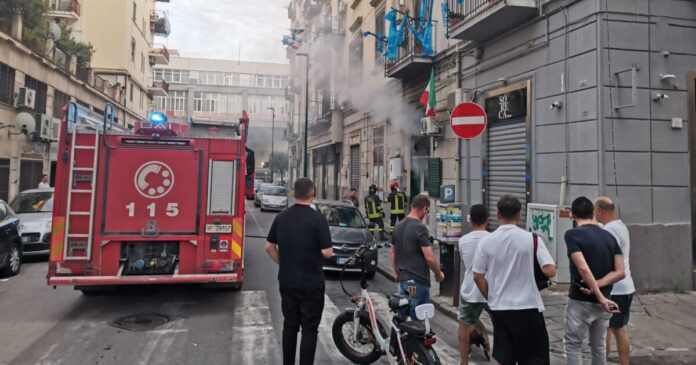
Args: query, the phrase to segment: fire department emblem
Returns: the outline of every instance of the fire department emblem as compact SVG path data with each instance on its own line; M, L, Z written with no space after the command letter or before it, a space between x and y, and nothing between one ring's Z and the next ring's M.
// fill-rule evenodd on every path
M135 174L134 181L136 189L143 197L155 199L163 197L170 192L174 184L174 175L172 169L165 163L158 161L151 161L145 163L139 167Z

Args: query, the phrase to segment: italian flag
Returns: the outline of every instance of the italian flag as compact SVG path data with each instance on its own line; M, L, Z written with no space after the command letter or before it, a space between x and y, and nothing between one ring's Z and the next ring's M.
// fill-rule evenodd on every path
M435 107L436 103L435 88L435 78L434 67L431 71L430 79L423 93L420 98L420 103L425 107L426 111L426 116L435 116Z

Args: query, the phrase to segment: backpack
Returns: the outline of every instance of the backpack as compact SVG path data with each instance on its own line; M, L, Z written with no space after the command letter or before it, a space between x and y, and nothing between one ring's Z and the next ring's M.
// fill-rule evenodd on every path
M551 283L548 277L544 274L538 261L537 256L538 237L536 233L532 233L533 237L534 259L534 277L537 287L539 291L543 290L549 287Z

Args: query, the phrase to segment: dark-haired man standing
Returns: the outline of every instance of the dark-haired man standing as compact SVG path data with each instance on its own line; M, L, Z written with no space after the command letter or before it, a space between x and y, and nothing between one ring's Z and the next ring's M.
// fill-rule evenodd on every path
M458 242L461 259L465 269L465 273L460 292L460 299L458 320L459 320L458 336L461 361L461 365L468 365L468 361L470 349L470 337L483 310L488 310L486 300L480 292L473 280L473 269L472 267L475 254L480 241L490 233L485 230L488 223L488 213L485 207L481 204L476 204L471 206L469 214L469 222L472 228L472 231L461 237Z
M284 365L291 365L295 363L298 330L302 327L302 338L300 348L300 365L313 365L316 350L318 327L320 323L324 305L325 284L322 265L324 258L330 258L333 254L330 230L327 222L323 215L311 207L315 192L314 182L307 178L300 178L294 183L295 204L278 214L273 222L268 235L265 250L273 261L279 265L278 276L282 311L284 318L282 341Z
M571 204L571 213L578 227L565 232L565 240L570 261L570 272L571 286L569 292L569 300L566 308L564 345L568 365L582 365L582 344L589 334L592 365L602 365L606 363L606 352L605 337L611 313L619 313L617 304L609 299L614 283L624 278L624 263L622 253L617 241L612 234L596 225L593 218L594 210L593 204L587 197L579 197Z
M534 277L534 257L538 261L542 271L549 278L556 275L556 267L544 242L539 238L535 256L533 234L516 226L520 221L521 204L518 199L510 195L504 195L497 203L497 217L501 225L492 233L480 241L473 263L474 280L483 297L487 299L491 311L494 331L493 357L500 365L550 365L548 336L542 312L545 308Z
M390 256L393 269L396 275L396 279L399 284L400 293L409 295L410 301L410 317L415 319L415 308L419 305L430 302L430 270L434 272L436 280L440 282L444 280L444 275L440 269L440 266L432 251L427 227L421 221L429 212L430 201L426 195L418 195L413 199L409 215L397 225L392 238L392 245Z

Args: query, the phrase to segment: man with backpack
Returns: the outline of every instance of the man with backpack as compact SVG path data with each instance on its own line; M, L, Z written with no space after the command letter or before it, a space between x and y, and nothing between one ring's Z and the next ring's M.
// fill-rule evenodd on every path
M497 203L497 218L501 225L493 232L480 240L474 259L473 266L474 280L483 297L487 299L491 314L494 332L493 357L500 365L550 365L548 334L542 312L545 308L535 279L534 266L537 261L541 271L548 279L556 275L556 268L553 260L542 239L518 227L521 217L521 202L512 195L504 195Z

